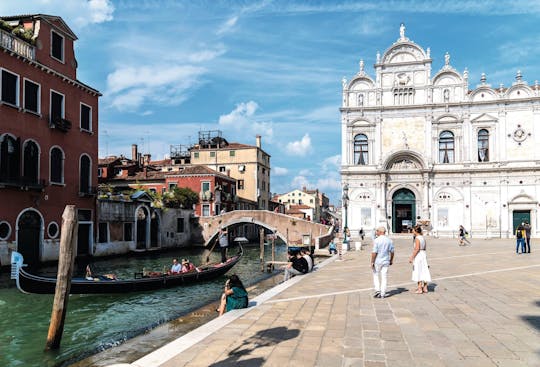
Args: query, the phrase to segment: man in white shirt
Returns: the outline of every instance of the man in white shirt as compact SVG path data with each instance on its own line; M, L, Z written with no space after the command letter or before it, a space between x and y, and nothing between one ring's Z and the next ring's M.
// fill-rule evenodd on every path
M387 282L387 274L389 266L392 265L394 256L394 246L392 240L386 236L386 229L383 227L378 227L376 231L377 238L373 242L373 248L371 256L371 267L373 272L374 288L375 292L373 296L383 298L386 296Z

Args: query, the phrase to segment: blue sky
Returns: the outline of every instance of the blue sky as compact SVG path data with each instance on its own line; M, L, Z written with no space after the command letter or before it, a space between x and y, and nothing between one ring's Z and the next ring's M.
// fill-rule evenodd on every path
M16 1L0 0L0 15L42 13L62 16L77 35L78 79L102 92L100 103L99 156L129 154L131 143L139 144L141 151L159 160L169 152L169 144L194 144L200 130L221 130L228 141L255 145L255 135L261 134L263 149L272 156L271 193L283 193L303 186L324 191L336 205L341 189L339 171L341 146L340 125L341 78L349 79L358 71L358 60L364 59L366 72L372 76L377 50L382 54L399 36L399 24L405 22L406 36L424 48L431 47L432 76L444 65L444 54L448 51L451 56L450 64L459 71L469 70L470 88L474 88L483 71L493 86L511 85L518 69L530 84L540 77L540 30L540 1L436 1L285 1L61 0L34 0Z

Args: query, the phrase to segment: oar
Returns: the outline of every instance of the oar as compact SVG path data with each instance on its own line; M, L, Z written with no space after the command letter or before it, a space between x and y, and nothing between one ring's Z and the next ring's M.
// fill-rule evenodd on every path
M210 256L214 249L219 239L219 235L216 239L216 240L213 245L209 251L207 256L206 257L206 263L210 262L209 261Z

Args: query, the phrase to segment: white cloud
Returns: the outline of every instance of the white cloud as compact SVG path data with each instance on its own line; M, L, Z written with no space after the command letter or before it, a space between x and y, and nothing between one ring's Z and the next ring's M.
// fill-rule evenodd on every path
M341 155L333 155L335 156L328 157L323 160L321 164L323 170L332 170L339 169L341 165Z
M288 169L286 168L276 166L272 168L273 176L284 176L288 174Z
M205 68L186 65L175 66L171 67L163 64L139 66L127 66L119 68L107 76L107 90L106 95L110 99L110 105L120 110L135 110L140 106L146 102L153 102L165 105L177 105L183 102L187 97L188 90L199 85L198 78L205 72Z
M216 33L218 35L222 35L232 30L236 24L238 20L238 16L234 16L230 18L224 23L223 23Z
M82 28L91 24L106 22L112 20L115 8L111 0L72 0L68 1L62 0L26 0L24 1L4 1L0 2L0 14L6 15L29 14L48 14L60 16L71 27L78 28Z
M298 189L304 187L310 187L310 185L309 181L305 176L299 175L294 177L291 183L291 187L293 188L297 188Z
M269 141L272 141L273 135L273 128L272 123L266 122L258 121L256 113L259 107L255 101L250 101L237 104L235 109L228 114L219 116L218 122L220 126L235 136L238 141L245 140L251 140L256 135L260 135Z
M304 176L311 176L311 171L308 169L303 169L299 171L299 175Z
M306 133L302 138L301 140L297 141L289 142L286 147L286 152L290 155L305 156L312 151L311 140L310 136Z

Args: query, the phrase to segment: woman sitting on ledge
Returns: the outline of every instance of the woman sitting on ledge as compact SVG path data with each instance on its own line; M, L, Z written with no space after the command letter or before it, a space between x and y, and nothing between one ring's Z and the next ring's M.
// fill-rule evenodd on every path
M240 309L248 307L248 295L246 290L243 284L237 275L233 273L225 284L224 293L222 294L220 306L217 310L220 317L224 313L234 309Z

